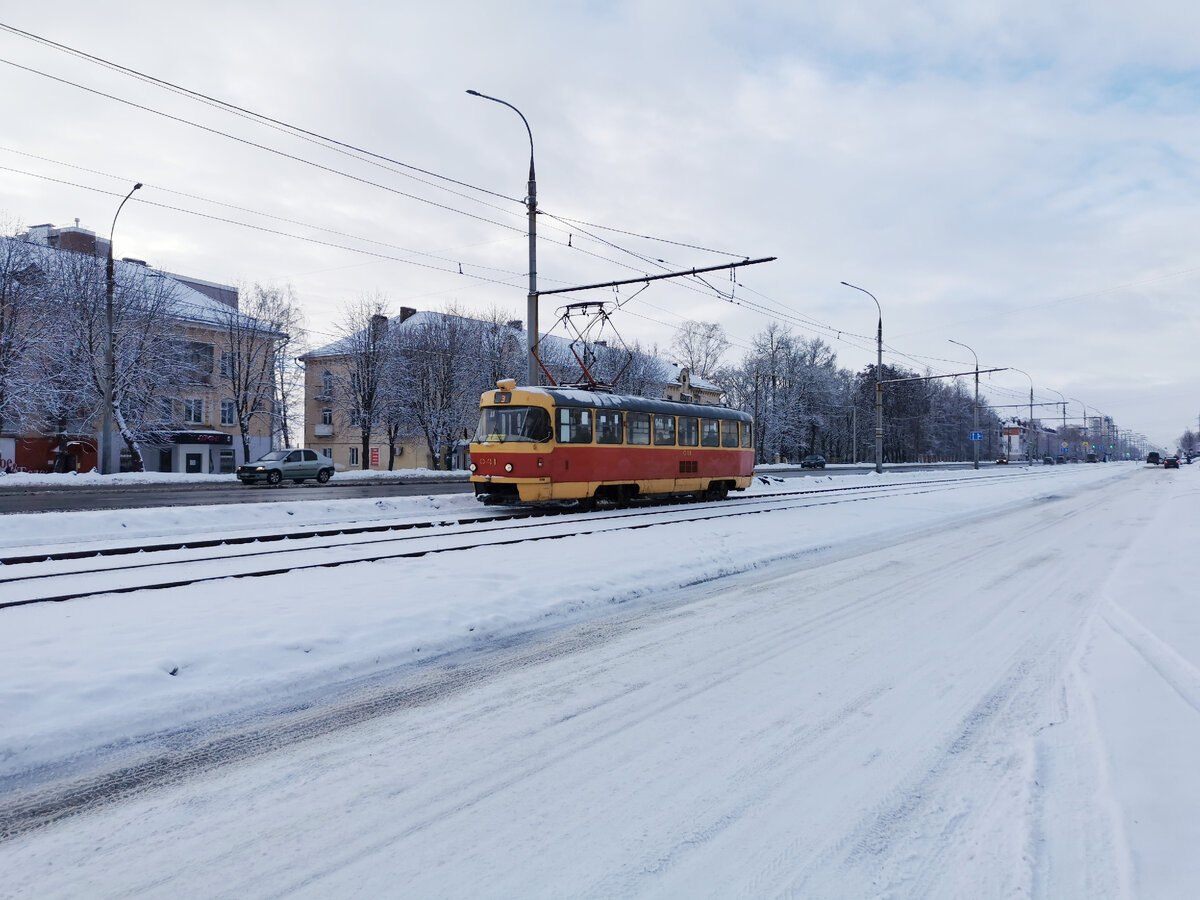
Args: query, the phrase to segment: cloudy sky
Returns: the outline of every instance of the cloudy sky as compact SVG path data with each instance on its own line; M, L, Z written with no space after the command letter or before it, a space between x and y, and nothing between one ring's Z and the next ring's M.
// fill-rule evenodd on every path
M843 280L874 293L883 311L886 362L941 374L973 368L972 347L983 367L1009 367L982 380L995 405L1027 403L1031 380L1040 414L1060 420L1059 394L1069 398L1068 418L1101 414L1167 448L1200 416L1195 384L1200 180L1200 8L1180 2L745 2L478 2L210 3L181 12L162 2L10 4L0 16L0 224L73 224L107 235L118 203L136 180L146 184L123 209L116 232L116 254L219 283L292 284L305 309L315 345L327 342L346 302L381 293L397 308L503 310L524 319L528 264L524 203L530 149L525 127L512 109L464 93L472 88L520 108L533 132L539 206L538 281L543 291L775 255L777 261L712 275L707 286L688 279L569 296L624 303L612 318L624 340L665 346L683 320L718 321L733 340L733 362L772 321L831 344L842 366L858 369L874 361L875 304ZM116 67L268 117L282 125L231 112ZM567 296L542 299L543 331ZM336 148L284 125L349 145Z

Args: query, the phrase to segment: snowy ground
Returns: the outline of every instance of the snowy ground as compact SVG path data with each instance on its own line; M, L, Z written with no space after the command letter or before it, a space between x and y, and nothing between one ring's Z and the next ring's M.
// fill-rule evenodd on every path
M148 472L125 472L106 476L94 471L79 473L0 473L0 489L14 489L45 486L61 488L72 487L130 486L176 484L237 484L237 477L232 474L199 474ZM465 477L468 473L464 471L451 471L417 468L413 469L381 470L349 470L337 472L334 477L339 481L417 480Z
M957 490L496 549L0 611L0 788L9 801L38 786L90 775L205 735L253 735L225 765L185 767L154 789L0 843L0 893L9 896L437 896L1192 897L1200 893L1200 773L1200 618L1193 604L1200 568L1190 550L1200 533L1196 470L1113 464L1020 470ZM205 533L404 518L479 509L469 496L402 500L303 502L213 508ZM0 546L76 544L104 533L140 538L197 531L195 507L184 520L173 509L0 516ZM254 731L289 706L314 717L316 738L279 741L283 726ZM797 488L879 481L875 474L795 481ZM925 472L882 475L889 482L937 478Z

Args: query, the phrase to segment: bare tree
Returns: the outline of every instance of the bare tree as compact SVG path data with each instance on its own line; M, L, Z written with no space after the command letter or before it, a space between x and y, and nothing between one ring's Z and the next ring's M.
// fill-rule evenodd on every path
M276 348L274 381L276 394L273 410L275 417L274 430L278 435L282 446L293 446L292 435L294 424L303 418L304 394L304 370L297 360L308 350L307 332L302 311L298 305L295 309L296 318L283 326L287 336Z
M277 358L284 354L291 337L288 330L299 321L300 313L291 288L267 287L256 284L243 293L238 309L223 307L215 314L219 331L218 350L221 355L216 378L230 399L242 444L244 461L251 459L250 442L252 422L259 421L271 428L276 420L275 403L279 393L275 379L278 371Z
M507 311L493 306L482 318L478 319L480 340L478 357L470 367L481 379L480 392L486 390L500 380L507 378L517 378L524 369L526 352L521 320L515 318ZM447 314L461 314L450 306Z
M134 470L143 470L140 444L149 430L162 425L166 415L163 404L175 395L177 387L190 377L188 347L180 341L176 321L175 283L142 265L118 262L114 287L112 340L114 349L113 416L119 433L129 452ZM73 344L71 352L62 354L61 364L79 367L76 372L60 374L77 379L83 403L100 414L107 374L105 351L108 334L105 312L106 283L103 260L77 253L54 253L51 282L65 326L65 338Z
M409 435L423 437L435 468L441 468L455 444L474 423L480 393L487 388L493 361L479 355L486 334L494 330L496 323L485 323L459 315L452 308L448 313L420 313L406 321L398 332L396 343L395 389L399 415Z
M8 426L28 427L35 413L38 381L35 368L42 344L49 337L47 330L52 321L46 299L44 274L35 263L31 245L14 237L0 235L0 433Z
M723 356L730 346L730 342L719 324L690 320L683 323L677 330L671 342L671 359L681 367L685 367L694 375L707 378L719 368Z
M365 470L370 466L369 451L373 429L380 423L384 398L381 390L388 364L389 338L389 301L381 295L363 297L345 307L337 327L340 337L338 352L346 358L343 381L335 401L349 427L358 427L361 437L360 467Z

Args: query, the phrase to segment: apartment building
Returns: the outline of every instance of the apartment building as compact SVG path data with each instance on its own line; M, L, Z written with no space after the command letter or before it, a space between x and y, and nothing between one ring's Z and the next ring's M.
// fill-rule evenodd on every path
M231 473L245 456L234 403L226 374L231 363L227 324L238 308L238 289L232 286L153 269L141 260L127 258L114 261L113 280L117 286L149 282L168 299L169 361L155 364L171 368L162 381L170 386L154 393L151 402L129 410L129 417L136 420L135 445L145 471L204 473ZM90 406L71 408L68 415L37 412L37 404L25 404L22 417L5 421L0 434L0 471L88 471L97 467L101 417L95 392L80 391L78 397L91 396ZM109 243L76 223L73 227L35 226L23 234L0 240L23 242L26 263L22 271L2 273L5 278L25 279L65 308L62 291L71 289L52 282L64 261L55 255L72 254L96 259L101 279ZM249 420L250 459L256 458L272 447L272 415L269 407ZM119 438L122 471L135 467L135 460L125 441ZM8 389L36 393L41 385L13 379ZM41 343L39 354L70 353L72 347ZM92 292L104 293L93 281ZM266 396L274 395L267 384Z

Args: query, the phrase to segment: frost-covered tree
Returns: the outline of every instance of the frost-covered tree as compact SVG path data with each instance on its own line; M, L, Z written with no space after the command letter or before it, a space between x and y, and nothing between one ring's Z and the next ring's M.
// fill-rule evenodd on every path
M419 312L394 330L392 345L393 365L389 385L398 436L423 439L435 468L442 468L457 441L468 435L475 423L480 393L496 382L492 377L500 363L494 356L480 354L486 338L503 339L494 322L483 322L460 315L452 306L447 313Z
M687 320L677 329L670 346L671 360L682 367L686 368L693 374L707 379L720 367L721 359L731 345L722 327L717 323Z
M337 348L346 361L332 401L349 427L358 428L361 438L360 468L370 468L369 451L372 434L381 421L385 397L381 390L389 362L389 300L381 295L367 295L344 307L337 328L340 338Z
M143 467L140 446L149 432L162 426L167 417L164 406L192 376L188 351L178 332L175 283L143 265L118 262L113 285L112 341L114 354L113 419L116 431L128 450L132 467L139 472ZM49 290L64 325L63 337L72 347L52 362L58 369L55 381L74 383L80 408L93 409L97 420L102 411L107 375L106 353L107 335L105 261L78 253L57 253L47 257Z
M301 314L291 287L266 287L256 284L241 293L239 308L221 308L215 315L218 332L217 352L221 355L214 378L232 404L243 448L243 458L249 460L252 422L258 421L273 424L279 420L275 408L281 394L276 382L279 356L287 356L292 339L290 330L298 326Z
M0 433L7 428L23 429L30 426L36 414L41 389L37 364L40 356L52 343L53 319L46 294L46 277L36 263L33 246L8 234L16 229L7 229L0 237Z

